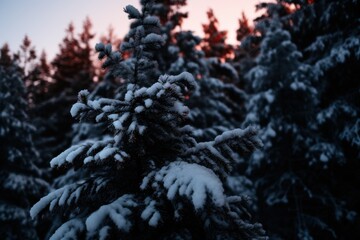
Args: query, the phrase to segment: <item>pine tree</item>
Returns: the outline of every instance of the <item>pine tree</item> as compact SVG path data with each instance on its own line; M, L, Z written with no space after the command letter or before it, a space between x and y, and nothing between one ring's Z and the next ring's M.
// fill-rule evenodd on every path
M241 41L255 30L252 29L254 28L250 26L249 21L244 12L242 12L242 14L241 19L238 20L239 24L239 27L236 32L236 36L237 40L241 42Z
M234 154L248 154L261 145L253 128L239 129L225 132L211 141L198 143L189 133L190 128L184 123L190 111L184 104L184 100L196 87L196 82L190 73L184 72L178 75L164 75L154 78L155 72L154 53L165 41L158 33L159 19L148 14L152 4L148 1L143 1L143 8L141 12L132 6L126 6L124 10L133 21L126 41L122 43L121 50L132 52L131 57L123 61L120 53L112 51L111 45L96 44L100 59L105 59L103 66L108 67L113 74L126 80L119 90L115 99L101 98L97 100L89 100L89 91L80 91L78 102L72 107L71 112L74 117L95 122L107 122L112 130L113 136L99 141L89 141L69 148L51 161L52 167L63 169L72 168L88 170L92 173L80 181L65 185L41 199L31 210L32 217L42 213L49 206L51 211L60 211L67 219L56 231L51 239L77 238L96 239L239 239L262 239L263 231L260 224L251 224L245 205L246 200L238 196L228 196L224 193L223 182L232 163Z
M260 210L267 227L283 237L290 238L293 234L288 234L294 232L299 239L303 239L305 230L304 221L304 216L309 213L302 204L312 198L308 196L313 192L310 179L317 176L309 175L311 171L304 171L309 167L309 163L306 159L305 154L312 140L308 130L312 126L308 123L313 121L313 112L316 106L315 89L311 86L314 79L313 69L300 61L301 53L297 51L296 45L291 42L290 34L282 28L279 19L265 20L256 26L261 29L263 36L260 54L257 59L257 65L246 75L253 91L253 95L249 100L247 106L248 113L245 125L250 123L257 124L262 129L260 135L264 143L263 151L257 152L253 157L248 170L256 180L258 188L259 199L266 204ZM289 221L293 222L295 230L290 226L284 228L279 226Z
M90 46L90 41L94 36L91 32L92 23L88 17L83 24L83 31L76 37L73 24L69 24L65 37L62 44L60 44L60 52L52 62L55 71L53 77L56 84L53 88L61 89L60 93L65 90L75 92L79 91L91 85L94 75L93 65L91 59L91 54L92 50ZM60 92L54 89L53 91Z
M21 68L25 77L25 82L27 76L31 70L33 68L34 68L35 61L37 57L36 51L34 45L33 47L31 41L27 35L25 35L25 36L20 47L20 49L15 55L14 53L14 58L18 63L18 64Z
M160 21L160 30L164 39L164 44L159 53L154 56L158 64L159 70L163 73L167 73L172 63L177 60L178 56L178 51L177 51L175 35L181 28L183 22L185 18L187 18L188 14L187 12L183 12L179 9L187 4L186 0L156 0L149 10L150 14L158 17ZM141 1L141 4L146 4L146 1Z
M190 31L182 30L181 25L188 14L181 11L180 7L186 5L186 1L174 1L166 2L157 1L151 9L152 13L159 16L162 25L161 32L166 41L162 50L155 53L156 60L160 63L166 58L165 64L160 64L159 70L163 73L174 74L179 74L184 71L190 72L198 80L199 88L187 102L192 109L189 117L192 124L196 129L194 132L198 140L210 140L223 131L238 127L240 124L235 121L235 116L243 103L246 95L240 90L235 87L232 83L237 81L238 77L234 68L227 63L223 63L216 58L206 59L204 53L196 48L200 48L201 39Z
M12 56L11 56L9 47L7 43L6 43L1 47L0 52L0 65L6 67L7 67L11 66L13 62L12 61Z
M0 180L0 234L2 239L36 239L38 238L34 222L30 219L29 210L31 205L38 201L41 196L47 193L48 189L48 184L41 179L41 171L33 164L37 161L38 155L32 142L32 135L34 128L29 122L26 112L27 105L24 84L23 86L21 68L14 64L14 60L6 53L8 51L1 52L1 59L7 58L6 65L0 64L0 157L1 161Z
M284 238L309 239L339 239L356 238L358 232L349 230L350 226L355 226L359 221L357 214L358 191L353 183L358 177L354 170L360 165L353 160L359 157L358 133L359 100L359 84L355 81L358 70L359 56L358 26L355 22L359 17L355 10L359 5L358 1L279 1L275 3L259 4L267 10L259 21L257 27L261 41L261 50L255 66L247 74L248 86L253 95L248 104L248 122L257 122L264 130L260 134L264 143L264 151L254 155L249 171L252 178L256 180L261 208L260 217L271 235ZM284 223L288 226L289 220L293 223L291 228L280 228ZM344 12L353 17L342 16ZM281 223L281 218L288 220ZM273 216L279 216L279 221Z
M221 59L225 59L229 57L232 52L232 46L225 43L227 36L227 31L220 31L218 28L218 21L214 14L213 10L209 9L207 13L208 19L209 19L209 23L207 24L203 24L203 30L205 35L202 44L202 49L204 52L206 57L215 57Z
M72 119L70 113L70 109L73 102L76 101L77 92L83 89L89 88L93 88L93 80L95 76L95 71L91 60L92 54L92 50L90 46L90 41L94 36L91 32L91 21L86 19L83 25L83 29L81 33L77 35L71 23L66 31L66 36L60 46L60 51L51 63L52 68L51 83L47 88L46 98L33 109L33 114L39 118L38 125L36 126L39 130L38 137L36 140L37 148L41 150L40 152L42 159L50 159L61 152L62 149L70 145L72 133Z
M123 80L122 79L111 74L108 70L101 67L101 61L97 62L94 62L95 77L94 80L94 89L89 96L89 99L94 100L101 97L106 98L112 98L116 95L116 90ZM72 144L76 144L84 140L92 138L102 138L104 133L102 124L96 123L96 124L85 122L81 122L73 124L72 129ZM100 42L114 46L115 50L120 50L120 48L122 41L120 38L115 35L113 26L109 26L107 34L100 37ZM127 53L122 56L125 59L129 57ZM62 178L62 180L56 179L63 182Z
M224 131L239 127L244 116L242 110L247 95L233 84L238 83L238 76L236 70L228 63L222 62L217 58L205 58L204 53L200 50L201 39L192 32L183 30L181 24L188 15L181 11L180 6L185 6L187 1L176 1L166 2L157 1L153 7L151 12L155 14L164 13L159 16L162 25L161 32L165 39L171 39L171 41L166 41L162 51L156 51L155 55L156 59L167 59L166 64L160 67L162 73L167 73L176 75L186 71L195 76L199 86L192 96L186 96L187 100L186 103L192 110L189 115L189 123L193 128L192 135L198 141L210 141ZM251 181L242 175L238 174L236 170L243 167L244 161L238 156L234 170L227 179L225 188L227 192L233 194L248 195L252 202L256 200Z
M360 146L359 124L360 106L360 87L358 79L360 59L359 18L360 1L306 1L283 21L288 25L293 24L291 31L298 46L303 52L305 61L315 67L315 73L318 80L316 84L319 94L319 108L315 114L318 139L309 150L309 158L322 162L326 167L326 173L332 177L324 178L319 187L323 189L323 196L332 199L325 202L332 213L332 217L325 216L328 224L334 231L337 238L360 238L360 232L356 227L360 222L360 210L358 205L360 193L355 183L360 180L356 170L360 168L358 163ZM308 26L312 26L311 33Z
M46 57L46 53L43 51L38 59L38 56L35 47L33 46L29 37L25 36L19 50L14 55L14 59L17 63L21 70L23 76L22 77L24 83L27 90L27 96L29 103L32 108L49 98L48 93L48 89L50 85L51 69Z
M234 58L228 61L236 70L238 74L238 81L235 83L238 87L246 91L247 91L245 81L246 81L244 76L246 72L248 72L255 64L255 59L259 52L259 44L254 39L260 37L256 35L254 27L250 25L249 21L243 11L241 18L237 21L239 21L239 27L236 32L237 39L240 43L234 47Z
M35 48L32 44L28 36L25 36L19 50L14 54L14 58L21 71L21 77L26 88L27 98L29 109L28 113L32 120L32 124L37 127L38 131L34 132L33 137L36 148L42 147L39 158L37 158L36 164L43 169L48 168L48 159L44 159L42 152L48 149L42 145L44 140L42 135L43 129L41 126L49 120L41 117L42 114L39 110L42 104L52 97L49 94L49 89L51 81L51 67L47 61L45 52L42 53L39 59Z
M51 67L47 59L47 56L44 50L40 56L34 64L30 70L25 78L25 83L27 90L28 94L28 98L31 109L35 109L37 105L42 103L47 100L51 96L48 96L48 91L51 84Z

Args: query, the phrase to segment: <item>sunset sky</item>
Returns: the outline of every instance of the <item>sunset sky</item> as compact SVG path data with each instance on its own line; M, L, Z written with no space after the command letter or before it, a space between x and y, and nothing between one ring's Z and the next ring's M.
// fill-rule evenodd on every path
M34 0L0 0L0 45L8 42L12 51L17 50L25 34L29 36L38 51L45 49L51 59L58 52L58 46L65 34L65 30L70 21L74 23L77 31L81 30L82 22L88 15L93 23L93 32L97 33L96 42L98 39L98 35L105 34L110 24L114 27L116 34L121 37L128 31L129 22L126 15L122 10L124 6L131 4L135 6L139 6L139 0ZM238 26L238 20L243 10L250 20L256 16L255 11L255 4L259 2L258 0L188 0L188 6L183 9L189 12L189 17L184 23L183 30L194 30L198 35L202 36L202 23L208 23L206 13L209 8L213 8L216 16L219 20L221 30L228 30L228 43L236 43L235 32Z

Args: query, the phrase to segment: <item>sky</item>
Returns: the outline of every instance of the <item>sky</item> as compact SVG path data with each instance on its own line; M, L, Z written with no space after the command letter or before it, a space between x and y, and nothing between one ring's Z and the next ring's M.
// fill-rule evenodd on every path
M22 40L26 34L31 40L37 51L45 50L50 58L54 57L59 48L59 44L65 36L65 30L70 22L74 23L77 32L81 31L83 21L88 16L92 20L93 26L93 32L97 34L96 41L98 40L100 35L106 33L111 24L114 28L116 35L122 37L128 32L129 22L126 15L123 11L123 7L129 4L139 7L139 0L0 0L0 47L5 43L8 43L12 52L18 50ZM189 18L184 21L183 30L193 30L197 35L202 36L202 24L208 22L206 12L209 8L213 9L216 17L218 18L220 30L228 30L228 43L236 43L236 30L238 27L238 20L243 10L250 20L256 16L255 9L255 5L260 0L187 0L188 5L183 10L189 12Z

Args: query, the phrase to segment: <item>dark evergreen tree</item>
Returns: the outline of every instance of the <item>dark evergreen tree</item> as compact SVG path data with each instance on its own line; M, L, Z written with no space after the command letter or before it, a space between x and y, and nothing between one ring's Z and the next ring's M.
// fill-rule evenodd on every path
M14 60L7 53L7 51L2 51L0 59L2 59L0 66L0 166L0 190L1 194L0 201L0 234L2 239L7 239L12 240L19 239L37 239L38 237L34 222L30 219L29 210L31 205L38 201L40 197L48 192L48 184L41 179L41 172L34 164L39 156L34 147L32 140L32 134L35 129L29 122L26 112L27 105L25 89L22 79L22 75L21 68L14 64Z
M304 225L304 216L310 213L304 208L303 203L311 200L312 188L311 183L318 173L314 171L310 178L309 171L304 171L310 167L305 155L313 136L309 132L310 124L313 120L313 113L317 100L314 96L317 91L311 86L315 74L310 66L300 62L301 55L291 41L290 34L281 28L280 22L275 19L270 21L265 21L258 25L262 32L264 37L261 44L261 52L257 59L257 65L251 69L247 76L253 90L253 94L249 100L247 106L248 114L245 124L258 124L262 130L260 134L264 144L263 150L254 154L248 170L255 179L258 187L259 200L265 203L259 208L268 228L286 238L293 238L295 233L296 238L304 239L307 230ZM294 224L285 228L281 227L290 221Z
M224 131L239 127L244 116L241 110L247 95L233 84L238 82L237 71L228 63L222 62L217 58L205 58L204 53L200 49L201 38L197 37L190 31L182 30L181 25L182 21L188 16L180 10L180 6L184 6L186 2L171 1L173 4L169 7L167 1L157 1L152 12L155 14L167 13L159 16L162 21L161 33L167 39L171 39L171 42L165 41L163 50L155 53L156 59L167 59L166 65L160 67L160 69L168 69L162 73L179 74L184 71L189 72L196 77L199 87L191 96L186 96L188 105L192 110L189 115L190 124L194 128L192 132L193 137L200 141L209 141ZM227 179L226 190L230 190L230 194L248 195L251 199L251 201L255 200L251 181L238 173L234 172ZM243 159L237 156L237 164L233 167L236 169L245 163ZM172 16L182 16L180 18Z
M13 62L9 47L7 43L6 43L1 47L0 52L0 65L6 67L7 67L11 66Z
M25 35L25 36L20 47L20 50L15 54L14 55L14 59L15 59L22 70L24 75L24 79L26 83L27 77L29 73L34 67L35 61L37 57L36 51L34 45L33 47L31 41L27 35Z
M245 75L255 64L255 59L259 52L259 43L253 38L257 38L256 31L250 24L248 19L244 13L242 13L242 17L239 20L239 27L236 32L237 39L240 43L234 49L234 58L229 61L236 70L238 74L238 80L236 84L238 87L246 91L249 89L244 89L248 86L245 83Z
M236 32L236 36L237 40L241 42L244 38L251 34L254 31L252 26L250 25L249 21L244 12L242 12L242 16L241 17L238 21L239 21L239 27Z
M178 55L179 53L176 44L175 34L180 30L183 22L185 18L187 18L188 14L187 12L183 12L179 9L187 4L186 0L156 0L149 11L150 14L158 17L160 21L160 31L164 39L164 45L154 57L158 64L159 69L163 73L168 72L169 69L172 63L178 59ZM141 1L141 4L145 4L147 1Z
M43 51L40 56L34 64L30 70L25 78L25 83L27 90L30 107L30 113L32 116L32 110L35 109L37 105L45 101L49 98L49 87L51 84L51 67L47 59L47 54Z
M60 51L52 62L53 73L51 76L51 83L46 88L46 98L36 105L36 107L32 110L32 114L38 117L36 124L38 131L36 142L37 148L41 150L40 152L42 159L50 159L61 152L62 149L70 145L72 137L72 119L70 113L70 109L73 102L76 101L77 92L86 88L92 89L94 84L93 80L95 76L95 71L92 62L92 50L90 46L90 41L94 36L91 32L91 23L89 19L86 19L83 26L83 31L77 36L71 23L66 31L66 36L60 46Z
M158 33L159 19L148 14L151 6L149 1L143 1L142 13L130 5L124 8L130 19L134 19L126 41L121 46L121 51L129 51L133 54L127 60L123 60L120 53L112 51L111 45L98 44L96 48L100 59L105 59L102 67L108 67L114 76L121 76L125 81L119 89L115 99L101 98L97 100L89 100L89 91L80 91L78 103L71 108L71 115L82 120L90 120L94 122L107 122L113 134L110 138L98 141L89 141L73 146L51 161L51 167L65 169L73 167L77 169L86 169L92 173L80 181L68 184L44 197L32 208L31 213L33 217L44 212L46 207L50 206L50 211L61 211L66 220L56 231L51 239L77 238L86 239L206 239L261 239L264 234L260 224L254 224L250 221L244 198L237 196L228 196L224 193L223 182L234 160L234 154L248 154L261 145L253 128L239 129L225 132L211 141L198 143L190 134L191 129L184 123L190 111L184 104L184 100L197 86L192 74L186 72L173 76L165 75L157 76L156 64L153 60L155 50L160 48L165 41Z
M359 232L353 227L359 224L359 191L353 183L359 180L357 175L359 153L359 84L355 79L358 74L359 56L359 27L357 23L359 16L359 1L279 1L275 3L265 3L258 5L266 10L264 14L259 20L257 27L259 32L256 37L261 40L261 51L254 68L250 70L247 76L249 89L254 93L248 104L249 114L247 118L248 122L256 122L264 129L261 134L265 146L263 152L255 154L249 172L257 182L261 212L261 218L270 234L285 239L343 239L358 238ZM280 228L281 225L288 224L291 219L291 227Z
M38 57L35 48L32 44L28 36L25 36L19 50L14 55L14 60L16 61L22 72L22 78L24 83L27 90L27 97L32 110L36 105L41 103L50 97L48 95L48 90L51 80L50 81L51 73L51 68L47 60L44 50L41 54L39 58Z
M319 108L316 113L316 122L319 138L310 149L309 156L313 159L319 159L324 162L329 178L324 178L323 185L318 187L323 189L323 196L331 196L332 200L325 203L334 207L331 217L326 216L329 224L336 234L336 238L350 239L360 237L360 231L355 226L360 225L360 204L360 192L355 183L359 181L359 176L356 169L360 168L359 162L360 144L359 126L360 106L360 85L358 80L360 61L360 28L358 22L360 18L360 1L320 1L304 1L297 7L295 11L283 20L290 30L298 46L303 52L305 61L309 64L314 65L317 79L316 86L319 93ZM310 32L308 26L312 26Z
M207 13L208 19L209 19L209 23L207 24L203 24L203 30L205 35L202 41L202 49L204 52L206 57L214 57L218 58L223 59L229 58L231 54L233 49L232 46L226 43L227 33L227 31L220 31L218 28L218 21L214 14L213 10L209 9Z

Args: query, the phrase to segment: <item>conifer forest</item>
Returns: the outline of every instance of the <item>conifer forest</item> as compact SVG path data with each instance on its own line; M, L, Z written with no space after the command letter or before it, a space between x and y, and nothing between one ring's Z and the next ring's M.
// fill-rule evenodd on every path
M206 12L208 21L202 24L204 36L199 37L190 29L184 29L183 22L197 9L184 10L190 0L140 0L140 8L125 4L118 14L128 15L128 22L121 23L121 28L127 28L127 35L117 37L111 28L105 36L99 36L93 30L91 17L85 19L80 30L69 24L59 45L58 53L51 60L26 34L19 49L11 49L7 43L0 48L0 239L9 240L113 240L266 240L305 240L360 239L360 0L265 0L253 1L258 13L257 19L250 19L239 9L236 45L227 43L228 32L211 8Z

